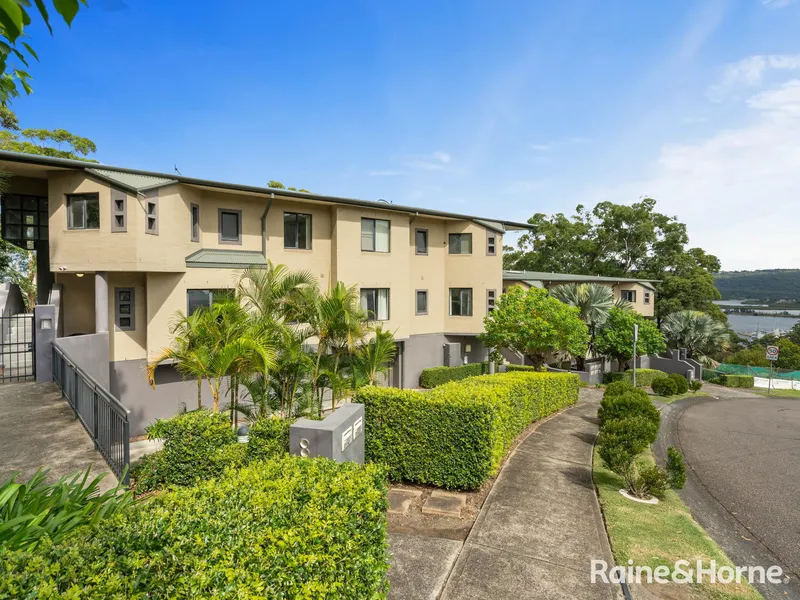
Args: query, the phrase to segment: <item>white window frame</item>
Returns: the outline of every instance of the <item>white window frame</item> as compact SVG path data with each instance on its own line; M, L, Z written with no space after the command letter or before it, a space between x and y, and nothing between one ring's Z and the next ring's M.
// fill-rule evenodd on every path
M473 307L473 288L450 288L448 297L449 311L449 316L466 317L472 317L474 312ZM459 292L459 313L454 315L453 308L453 292ZM465 293L468 293L468 300L469 310L468 314L464 314L463 307L464 303Z
M368 320L373 321L387 321L390 319L391 309L390 305L391 299L390 288L361 288L360 293L360 304L363 310L368 311ZM385 292L386 300L386 315L381 315L378 314L380 296L381 292ZM366 305L368 305L368 299L365 303L365 294L367 295L371 293L374 294L374 301L375 311L370 311Z

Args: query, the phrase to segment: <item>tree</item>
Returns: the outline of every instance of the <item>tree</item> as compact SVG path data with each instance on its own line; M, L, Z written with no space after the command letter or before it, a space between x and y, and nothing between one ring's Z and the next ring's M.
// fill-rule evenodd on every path
M588 350L589 356L595 356L596 352L595 343L598 328L604 324L612 307L617 306L624 310L631 310L630 304L623 300L614 301L612 289L608 286L596 283L571 283L560 285L550 290L550 294L555 298L578 309L580 318L587 326L589 334ZM583 370L585 357L576 357L579 370Z
M664 337L654 322L633 311L625 311L616 307L611 309L608 318L598 333L596 345L599 353L617 360L620 371L624 371L627 364L633 357L634 325L639 325L639 332L637 346L637 353L641 356L662 353L666 348Z
M540 213L530 217L531 231L521 236L516 250L508 249L504 256L504 268L526 270L662 280L657 286L655 307L657 319L679 310L700 310L725 323L725 315L712 302L720 297L714 285L713 275L721 269L718 259L698 248L687 249L688 237L685 225L675 218L656 212L656 200L645 198L628 206L601 201L591 211L579 205L574 216L568 217L561 213L549 217Z
M29 0L7 0L0 3L0 65L2 65L2 76L0 76L0 104L6 105L9 100L20 95L19 85L27 95L33 92L29 82L31 75L24 69L9 62L10 59L19 61L25 68L29 68L28 58L39 60L37 55L29 43L20 40L28 38L24 30L32 21ZM80 9L81 4L86 5L86 0L52 0L53 7L69 27ZM41 17L52 36L52 29L49 12L45 0L33 0Z
M306 193L310 193L309 190L303 188L287 187L279 181L274 180L270 180L267 184L267 188L278 189L285 189L291 191L297 191Z
M494 310L484 319L485 333L478 335L479 339L489 348L507 348L528 357L534 364L537 369L541 369L549 353L560 352L567 352L573 356L585 356L588 344L588 328L580 318L578 309L567 305L552 297L546 290L535 288L523 290L521 286L512 286L508 293L501 295Z
M800 322L797 322L792 328L789 332L787 337L794 343L800 345Z
M356 383L361 378L366 381L368 385L374 385L378 374L386 373L389 369L396 356L397 346L392 333L384 330L379 325L374 332L374 337L367 342L359 345L353 357L353 367L354 373L353 382Z
M668 344L674 348L686 348L689 357L699 359L708 362L708 357L724 348L728 341L728 332L725 326L708 315L699 311L684 310L668 314L662 322L662 331Z

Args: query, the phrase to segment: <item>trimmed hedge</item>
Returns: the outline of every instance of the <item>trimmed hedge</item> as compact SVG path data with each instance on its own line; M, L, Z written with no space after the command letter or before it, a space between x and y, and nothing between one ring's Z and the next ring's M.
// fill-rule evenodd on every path
M484 374L488 370L487 363L471 363L454 367L441 366L424 369L420 375L420 387L430 389L437 387L446 383Z
M506 367L506 372L543 372L541 371L537 371L536 367L529 365L525 365L508 364Z
M264 460L283 455L289 453L289 442L290 426L294 423L294 419L283 419L268 417L256 420L250 427L249 442L245 445L247 449L246 456L246 461Z
M685 376L675 373L669 375L669 378L675 383L676 387L676 394L684 394L688 392L689 388L689 383Z
M669 377L660 377L652 382L652 388L655 393L660 396L666 397L674 395L677 393L677 387L675 381Z
M616 382L625 380L625 374L622 372L610 372L603 372L603 384L610 384Z
M754 388L754 376L746 375L720 374L718 378L719 384L727 387L750 388Z
M35 551L0 551L0 597L26 598L117 599L130 598L340 598L345 599L386 598L388 569L386 473L381 467L286 456L227 473L222 479L198 482L198 486L174 489L121 512L96 530L82 529L59 545L47 540Z
M467 381L449 383L427 392L389 388L365 387L357 392L356 399L365 405L365 450L367 460L388 465L390 479L433 485L448 489L477 489L497 471L502 459L518 435L531 423L577 402L580 383L578 375L555 373L506 373L471 378Z
M635 389L623 394L604 397L601 403L597 414L601 427L611 420L619 420L638 415L644 417L653 423L657 431L660 424L660 413L652 403L644 390Z
M637 387L650 387L655 379L661 377L666 377L669 375L662 371L655 369L649 369L637 368L636 373ZM624 380L632 382L633 380L633 370L626 370L623 374Z

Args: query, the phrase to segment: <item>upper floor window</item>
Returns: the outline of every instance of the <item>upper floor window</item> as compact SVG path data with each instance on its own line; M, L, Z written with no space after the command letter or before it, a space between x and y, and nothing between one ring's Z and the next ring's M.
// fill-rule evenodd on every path
M487 234L487 255L492 256L496 256L496 236L493 234Z
M361 251L381 252L388 253L390 249L390 221L378 219L361 218Z
M99 198L98 194L77 194L75 195L67 195L68 229L99 229L100 217L99 212Z
M451 233L449 236L449 254L472 254L472 233Z
M190 208L191 210L191 242L200 242L200 208L198 204L191 204Z
M307 249L311 249L312 237L312 218L310 214L284 212L284 248Z
M118 190L112 189L111 194L111 216L112 214L111 232L126 232L127 228L127 220L126 216L127 202L127 196L125 193Z
M472 288L450 288L450 316L472 316Z
M233 298L233 291L225 289L187 289L187 315L192 315L196 310L210 308L215 303Z
M418 255L428 255L428 229L415 229L415 253Z
M219 209L219 243L224 244L242 244L242 214L240 210L224 209Z
M496 302L496 290L487 290L487 312L490 313L494 311Z
M134 306L134 288L116 288L115 291L116 296L115 301L115 316L117 328L121 330L134 330L135 326L134 315L135 315Z
M152 197L148 191L148 197L146 197L146 233L156 235L158 234L158 190L154 190Z
M650 304L651 300L651 293L649 292L644 292L644 304Z
M416 290L415 309L415 315L424 315L428 314L428 290Z
M621 290L621 299L628 302L632 303L636 303L636 290Z
M362 288L360 291L360 301L362 309L366 311L370 320L376 320L383 321L389 319L389 288Z

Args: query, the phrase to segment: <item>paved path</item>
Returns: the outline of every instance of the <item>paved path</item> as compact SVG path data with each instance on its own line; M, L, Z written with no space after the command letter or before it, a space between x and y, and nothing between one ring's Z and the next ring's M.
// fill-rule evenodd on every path
M603 600L618 598L621 594L619 585L590 584L590 560L603 559L612 564L612 558L594 489L591 470L592 448L598 428L595 417L601 394L595 390L585 389L577 406L544 423L517 448L501 472L457 560L441 597L445 600L496 599L520 600L529 598Z
M787 586L755 585L766 599L800 598L800 460L800 399L767 398L742 390L707 385L704 389L715 397L682 400L663 408L661 433L655 452L663 458L667 446L672 443L684 453L688 469L687 486L680 494L695 518L738 566L780 564L793 575Z
M31 477L39 467L44 466L51 468L51 479L85 470L89 465L93 465L92 474L108 472L107 465L81 424L77 419L55 384L18 383L0 385L0 482L4 481L15 471L21 471L19 481ZM101 490L116 487L117 480L110 472L101 483Z

